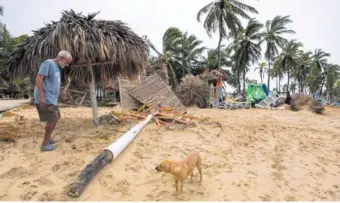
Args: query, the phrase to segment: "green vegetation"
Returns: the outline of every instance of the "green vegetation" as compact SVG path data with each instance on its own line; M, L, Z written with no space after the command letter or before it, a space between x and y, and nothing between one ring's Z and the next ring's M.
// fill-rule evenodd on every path
M335 100L340 100L340 65L328 63L330 54L318 48L313 51L304 52L302 43L295 39L288 41L287 36L293 37L296 32L288 27L294 21L288 16L277 16L262 23L249 15L259 13L256 9L237 0L215 0L201 8L197 14L197 21L201 22L209 37L213 37L214 32L218 35L217 48L208 48L204 46L203 41L199 39L192 33L173 27L168 28L163 34L161 50L157 50L148 37L144 38L156 55L150 54L149 59L150 65L160 65L166 73L173 88L176 89L185 76L192 74L197 75L202 73L206 70L218 70L226 68L231 68L227 71L227 82L240 93L245 93L248 73L254 66L260 77L261 83L263 83L266 75L268 79L267 84L269 90L298 92L313 94L321 90L321 94ZM24 94L28 91L29 79L10 78L6 66L9 54L15 50L17 45L23 42L28 36L24 35L17 37L12 37L6 27L0 21L0 85L3 89L12 86ZM276 79L276 88L270 87L269 79ZM4 8L0 5L0 15L4 15ZM242 18L248 20L244 26L241 22ZM283 81L283 77L288 79ZM265 62L260 59L264 58Z

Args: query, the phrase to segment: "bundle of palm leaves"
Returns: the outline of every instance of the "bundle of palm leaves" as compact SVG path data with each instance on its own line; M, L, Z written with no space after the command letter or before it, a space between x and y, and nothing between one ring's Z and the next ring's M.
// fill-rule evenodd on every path
M311 107L312 112L319 114L322 114L323 113L325 109L321 102L317 101L314 101L311 106L310 109Z
M300 94L293 94L291 97L290 106L291 110L296 111L303 109L303 107L309 107L309 108L312 112L320 114L323 113L324 109L325 109L321 102L319 102L315 100L311 97L310 96L299 93Z
M201 108L207 108L209 104L209 100L210 92L209 86L207 82L197 77L190 75L186 75L182 80L180 84L177 88L176 93L178 97L185 106L193 106L195 105Z

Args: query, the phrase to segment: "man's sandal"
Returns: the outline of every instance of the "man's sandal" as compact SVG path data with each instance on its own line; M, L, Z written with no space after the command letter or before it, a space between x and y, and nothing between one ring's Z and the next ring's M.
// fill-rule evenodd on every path
M50 144L44 146L40 146L40 150L43 151L52 151L56 149L56 147L54 145Z

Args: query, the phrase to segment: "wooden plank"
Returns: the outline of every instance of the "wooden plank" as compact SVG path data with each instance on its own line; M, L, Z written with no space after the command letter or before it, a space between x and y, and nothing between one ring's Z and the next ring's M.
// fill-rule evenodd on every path
M186 110L184 106L171 89L157 73L156 73L151 76L143 80L136 86L129 89L128 92L130 95L140 101L141 103L146 104L150 106L155 106L160 105L170 107L180 112L185 112Z

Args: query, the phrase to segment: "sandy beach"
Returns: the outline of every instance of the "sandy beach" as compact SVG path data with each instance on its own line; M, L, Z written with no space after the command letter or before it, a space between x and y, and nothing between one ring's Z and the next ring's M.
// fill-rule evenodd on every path
M91 108L61 108L63 118L58 125L54 135L58 141L56 151L41 154L39 147L43 137L44 127L38 120L36 109L28 106L11 111L19 116L3 117L0 122L0 137L12 136L16 143L0 142L0 200L5 201L79 200L84 201L116 201L120 200L131 201L248 201L340 201L340 108L326 108L325 115L317 115L307 111L294 112L286 110L223 110L190 108L187 112L194 115L210 117L210 121L219 121L223 127L207 125L182 129L177 126L169 128L157 127L155 123L150 123L114 162L104 168L92 181L79 198L71 199L65 193L65 189L69 183L77 177L81 170L107 146L130 128L134 123L122 126L107 126L93 127L91 120ZM154 167L163 159L179 159L185 157L186 153L194 150L200 151L203 159L203 184L199 186L197 170L193 182L185 181L183 193L177 196L172 195L175 190L173 178L169 175L157 172ZM111 108L99 108L100 113L111 112Z

